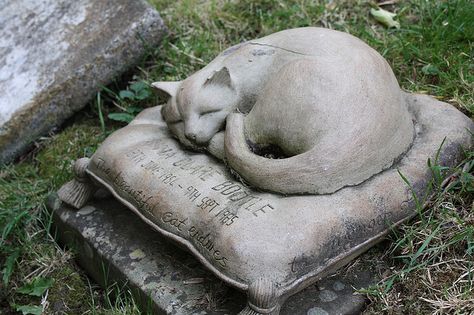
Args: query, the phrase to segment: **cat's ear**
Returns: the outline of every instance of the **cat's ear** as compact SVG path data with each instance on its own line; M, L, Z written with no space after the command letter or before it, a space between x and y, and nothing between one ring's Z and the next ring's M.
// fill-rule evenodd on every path
M155 88L160 92L170 97L175 97L177 93L182 82L183 81L164 81L162 82L155 82L151 84L154 88Z
M164 120L168 123L174 123L182 121L181 116L178 110L175 102L172 102L162 106L161 111L162 116Z
M229 71L227 67L224 67L219 70L214 72L211 76L207 78L204 84L205 85L218 85L227 87L232 88L232 83Z

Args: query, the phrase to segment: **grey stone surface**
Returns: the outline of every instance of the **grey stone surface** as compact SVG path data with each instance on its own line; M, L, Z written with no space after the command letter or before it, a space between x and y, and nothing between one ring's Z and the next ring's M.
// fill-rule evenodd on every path
M0 164L10 161L41 135L46 133L84 106L89 99L97 92L99 85L108 83L114 78L139 60L145 51L145 45L156 46L165 32L165 27L158 13L143 0L130 1L126 0L83 0L79 1L59 0L1 0L0 11Z
M126 283L132 290L143 310L158 314L235 314L244 307L246 300L245 295L221 282L194 257L166 239L143 222L135 215L114 199L96 200L77 211L62 205L55 196L51 196L47 206L53 213L53 226L58 240L74 248L81 266L99 283L104 286L110 285L116 282L120 284ZM318 282L288 299L282 308L281 314L288 315L327 314L358 314L366 303L363 296L354 294L354 288L366 287L372 280L373 272L359 266L343 277L337 275ZM331 301L324 301L320 298L321 293L336 287L340 290L333 292Z
M319 293L319 297L322 302L330 302L335 300L336 298L337 300L337 295L334 291L326 289L324 289Z
M315 308L311 308L307 313L307 315L328 315L328 311L327 313L324 309L317 307L313 307Z

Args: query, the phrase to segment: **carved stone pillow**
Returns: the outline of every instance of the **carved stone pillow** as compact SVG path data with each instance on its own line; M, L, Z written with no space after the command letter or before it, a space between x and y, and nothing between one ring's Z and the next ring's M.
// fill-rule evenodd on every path
M204 265L225 282L248 293L248 306L240 314L278 314L280 305L291 295L345 264L380 240L391 228L415 215L413 195L423 193L430 179L430 170L426 163L428 158L434 159L439 149L439 164L452 165L460 158L460 148L471 146L471 136L467 130L473 130L472 122L453 107L426 96L403 93L416 130L414 141L406 154L391 167L356 186L342 188L331 194L313 195L288 195L259 191L239 181L224 163L208 154L186 150L169 132L158 107L145 110L130 124L110 135L90 159L81 159L76 164L77 182L65 185L59 193L61 198L78 207L93 191L88 181L92 179L95 183L107 188L111 193L161 234L187 247ZM81 198L77 197L77 183L81 184ZM403 181L401 174L409 182L412 189ZM445 123L448 116L451 123Z

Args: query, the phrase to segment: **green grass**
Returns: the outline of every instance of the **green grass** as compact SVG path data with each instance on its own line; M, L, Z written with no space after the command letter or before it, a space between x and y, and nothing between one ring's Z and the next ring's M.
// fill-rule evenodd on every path
M474 3L468 0L432 1L423 0L399 1L382 8L398 14L400 29L388 29L374 20L369 13L375 2L358 0L344 1L317 1L295 0L280 1L166 0L149 0L159 10L171 32L160 47L148 49L148 56L134 72L132 83L118 82L104 89L86 110L69 122L63 131L38 141L35 150L16 163L0 169L0 265L3 279L0 288L0 313L9 313L20 305L40 306L43 297L47 296L45 307L47 313L90 314L139 314L128 291L119 290L120 299L112 299L107 292L116 290L103 290L92 284L74 262L74 254L58 247L47 232L50 220L44 209L45 198L71 177L71 163L79 157L91 155L99 143L113 130L121 126L145 106L158 104L156 99L141 82L183 79L206 64L225 48L240 42L288 28L306 26L322 26L348 32L363 39L382 54L391 65L404 90L430 94L459 108L472 118L474 113ZM453 178L449 189L440 189L426 210L410 222L390 235L391 245L387 251L383 245L375 249L375 259L387 267L380 270L382 281L364 292L373 302L365 313L372 314L430 314L442 308L451 313L473 313L472 276L474 219L472 209L474 187L472 174L473 152L467 152L463 171ZM41 297L25 293L25 286L36 286Z
M474 178L472 174L474 163L474 152L469 152L463 162L454 169L445 169L435 165L431 167L436 172L440 171L439 176L434 176L427 195L432 197L420 201L417 215L414 220L394 231L389 237L390 243L388 250L381 250L381 256L377 257L378 264L383 266L380 271L381 281L376 285L360 292L366 293L373 302L365 313L370 314L391 313L396 314L431 314L442 309L447 314L465 314L474 312L474 214L473 210L474 194Z

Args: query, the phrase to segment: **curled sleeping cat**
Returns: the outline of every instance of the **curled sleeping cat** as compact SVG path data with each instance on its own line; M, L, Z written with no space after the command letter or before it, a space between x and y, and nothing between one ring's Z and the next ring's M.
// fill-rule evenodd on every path
M392 165L409 148L414 136L413 122L393 72L382 56L360 40L348 34L328 29L308 27L283 31L234 46L224 51L205 67L181 82L157 82L152 85L171 96L162 109L162 115L172 133L186 146L197 149L203 148L222 159L246 181L260 189L287 194L322 194L334 192L346 186L358 184ZM284 158L273 159L258 154L262 148L276 148L283 153Z

